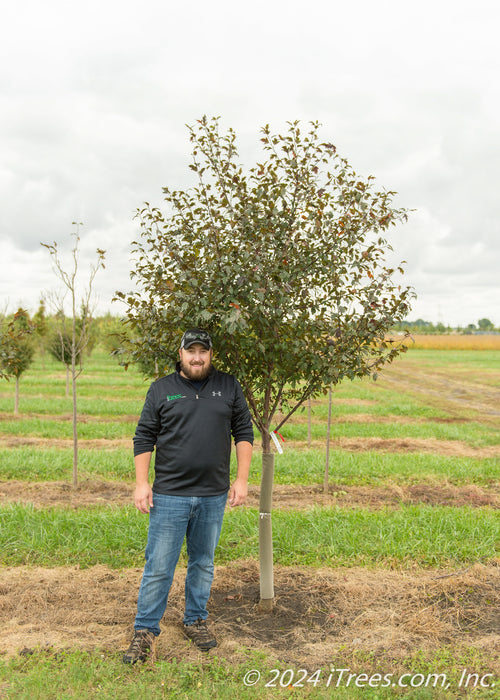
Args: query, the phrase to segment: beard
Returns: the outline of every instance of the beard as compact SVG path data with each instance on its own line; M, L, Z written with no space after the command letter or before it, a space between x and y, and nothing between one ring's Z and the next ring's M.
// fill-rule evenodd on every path
M202 381L206 379L210 373L212 369L212 364L210 361L207 366L197 366L193 367L189 364L184 362L185 361L180 360L180 368L182 372L188 379L196 381Z

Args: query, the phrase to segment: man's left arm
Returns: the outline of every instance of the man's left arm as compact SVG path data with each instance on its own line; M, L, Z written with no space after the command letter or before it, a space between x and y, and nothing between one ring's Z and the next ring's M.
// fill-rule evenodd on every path
M235 480L230 489L229 496L229 503L231 507L242 505L246 502L248 491L248 479L250 467L253 446L252 443L243 440L236 443L237 475Z
M234 507L245 503L248 491L248 478L250 467L254 437L251 416L241 386L235 378L235 398L233 408L233 413L231 423L231 429L235 442L237 465L237 475L229 493L229 504Z

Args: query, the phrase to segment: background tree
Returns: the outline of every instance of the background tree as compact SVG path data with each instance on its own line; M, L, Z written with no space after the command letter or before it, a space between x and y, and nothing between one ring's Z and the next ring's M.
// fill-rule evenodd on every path
M14 414L19 415L19 384L21 376L28 368L33 361L35 349L32 335L34 327L26 310L19 308L10 321L4 320L0 332L0 354L1 374L5 377L15 377L15 391Z
M48 351L55 360L64 364L66 371L66 377L65 396L69 399L70 373L73 359L72 346L72 339L69 333L68 323L66 318L56 314L55 319L55 327L48 337L46 345ZM77 351L76 360L76 364L81 368L81 353Z
M57 361L63 363L66 369L66 383L65 396L69 398L70 377L73 359L73 341L72 336L73 320L66 317L63 311L59 310L51 320L51 328L46 339L46 347L52 357ZM76 341L75 345L76 355L76 365L78 369L78 374L82 371L84 357L90 356L98 338L96 325L93 317L83 305L75 321Z
M484 332L491 331L495 330L494 329L494 324L487 318L483 318L478 320L477 324L479 329Z
M77 420L77 379L83 370L82 362L85 350L88 346L92 337L90 332L92 322L91 305L93 284L97 273L100 268L104 268L105 251L97 249L97 262L91 266L87 287L78 303L77 280L79 268L79 227L83 224L74 222L75 229L71 234L74 238L74 246L71 251L71 264L69 270L64 269L56 241L52 244L40 244L47 248L51 257L55 273L61 280L66 289L64 294L56 298L56 316L59 325L57 330L59 345L61 352L61 360L66 363L70 360L69 364L72 382L73 432L73 487L78 485L78 443ZM67 317L65 311L65 298L69 293L71 316ZM69 348L69 358L64 354ZM79 307L81 314L76 313Z
M406 317L412 292L392 280L395 272L384 260L390 246L382 235L390 226L406 219L406 210L392 208L393 192L375 190L372 176L362 180L344 158L339 157L333 144L320 141L318 123L312 123L304 134L298 122L289 123L287 133L273 135L268 126L262 128L263 160L245 172L238 161L234 130L220 134L218 119L202 118L189 132L193 147L191 168L197 177L197 184L187 192L164 188L165 210L147 205L140 211L141 237L133 246L138 260L130 275L139 288L128 294L116 293L127 305L127 322L136 340L130 349L130 358L165 357L173 367L183 330L190 326L203 326L213 335L218 367L236 375L241 383L262 441L263 456L259 528L262 609L271 609L274 595L273 581L271 513L274 458L271 448L272 423L280 408L278 430L309 396L314 396L345 379L373 375L385 363L394 359L405 346L386 339L389 328Z
M92 325L92 332L95 333L95 341L101 349L112 355L114 355L121 345L121 338L123 331L123 320L118 316L108 312L103 316L97 317Z
M49 321L46 314L46 303L43 295L40 299L39 306L33 317L34 329L36 341L37 349L41 357L43 370L45 370L45 358L46 342L49 331Z

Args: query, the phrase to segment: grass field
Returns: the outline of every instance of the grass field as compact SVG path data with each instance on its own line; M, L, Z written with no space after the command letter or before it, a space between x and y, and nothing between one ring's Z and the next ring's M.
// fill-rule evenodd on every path
M172 588L156 660L141 667L125 668L120 660L131 634L148 521L133 508L133 470L131 440L148 385L133 368L125 372L102 353L95 352L79 380L79 487L71 489L71 402L65 398L65 374L55 363L38 361L21 381L20 416L13 416L14 385L0 384L0 698L273 697L277 694L323 698L336 694L342 698L390 698L405 695L419 698L496 697L500 681L500 439L500 351L480 336L445 336L457 344L438 350L417 339L414 349L384 371L377 382L367 380L344 383L333 391L329 491L323 492L328 398L313 400L309 444L307 408L298 412L282 429L285 453L276 457L273 527L276 599L273 615L258 614L258 498L261 453L257 445L252 463L248 507L227 513L216 558L216 575L209 607L220 645L208 655L199 654L183 639L178 622L182 613L184 552ZM481 339L483 350L459 343L454 338Z
M500 350L500 335L487 334L483 335L441 334L426 335L412 334L412 340L408 344L409 348L438 350Z

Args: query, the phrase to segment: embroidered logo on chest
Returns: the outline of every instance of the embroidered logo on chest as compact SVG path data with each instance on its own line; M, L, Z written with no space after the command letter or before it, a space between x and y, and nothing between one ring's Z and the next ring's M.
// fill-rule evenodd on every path
M180 394L176 394L178 395L166 396L167 401L172 401L177 399L186 398L186 396Z

